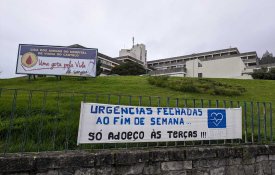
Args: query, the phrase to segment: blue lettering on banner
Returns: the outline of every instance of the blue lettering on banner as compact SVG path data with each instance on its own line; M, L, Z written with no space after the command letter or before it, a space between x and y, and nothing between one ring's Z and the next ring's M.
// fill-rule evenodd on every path
M226 113L225 109L209 109L208 112L208 128L226 128Z

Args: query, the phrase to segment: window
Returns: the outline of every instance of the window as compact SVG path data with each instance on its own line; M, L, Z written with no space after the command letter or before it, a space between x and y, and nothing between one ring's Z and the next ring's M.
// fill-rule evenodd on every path
M198 67L202 67L202 64L198 62Z
M255 59L257 57L255 56L248 56L248 59Z
M255 63L248 63L248 66L254 66L258 65L254 62Z
M203 74L202 73L198 73L198 77L201 78L203 77Z

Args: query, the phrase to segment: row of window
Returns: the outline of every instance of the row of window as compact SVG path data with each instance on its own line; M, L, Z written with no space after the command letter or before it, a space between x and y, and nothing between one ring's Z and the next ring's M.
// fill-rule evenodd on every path
M255 61L254 63L247 63L246 66L256 66L257 65Z
M256 59L256 55L252 55L254 56L249 56L241 57L242 60L251 59Z
M112 63L112 62L104 60L105 59L100 59L101 63L105 65L111 66L112 66L112 67L117 65Z
M238 53L236 52L227 52L223 53L215 54L211 55L207 55L196 57L185 58L185 60L183 57L183 59L168 61L162 62L158 62L150 64L147 65L151 66L154 66L166 64L179 63L191 60L198 58L199 59L205 59L212 58L216 57L230 55L234 55Z

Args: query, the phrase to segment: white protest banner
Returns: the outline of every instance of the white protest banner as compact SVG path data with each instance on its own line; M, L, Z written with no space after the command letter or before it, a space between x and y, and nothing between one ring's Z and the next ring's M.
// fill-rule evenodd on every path
M149 107L133 106L113 105L94 103L81 103L81 110L78 135L78 144L83 143L108 143L131 142L151 142L174 141L214 140L219 139L242 139L242 112L241 108L183 108L161 107Z

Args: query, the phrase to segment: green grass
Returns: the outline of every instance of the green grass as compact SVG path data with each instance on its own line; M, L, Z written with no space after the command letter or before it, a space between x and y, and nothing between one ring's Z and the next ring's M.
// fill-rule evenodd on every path
M35 80L28 81L26 77L3 80L0 80L0 88L14 88L38 90L70 91L79 92L92 92L100 94L118 94L122 95L145 96L156 96L165 97L186 98L191 99L195 98L197 99L228 100L251 101L257 102L255 101L275 102L275 81L269 80L249 80L227 79L213 79L218 82L225 83L235 86L239 86L244 87L247 91L240 96L227 97L223 96L207 94L195 93L182 92L176 91L169 89L157 87L150 85L147 81L147 77L135 76L114 76L112 77L104 77L92 78L85 80L79 78L63 77L61 81L55 80L57 79L52 77L46 78L39 78Z
M246 91L244 87L233 85L227 83L223 83L218 81L214 81L213 79L205 79L200 78L196 79L186 78L173 78L166 76L153 76L148 78L148 82L152 85L154 85L158 87L163 87L167 88L181 92L200 93L201 94L220 95L225 96L238 96L242 94Z
M80 78L66 77L62 77L61 81L53 77L41 78L29 81L27 77L16 78L12 79L0 80L0 153L6 149L7 152L30 151L40 151L91 148L103 148L103 145L88 145L76 146L76 142L81 101L105 103L115 104L153 106L167 106L194 107L208 106L213 107L218 106L222 108L225 104L228 108L232 103L235 108L238 104L244 108L246 100L247 112L243 114L243 121L246 113L248 129L248 141L252 141L252 125L254 128L254 141L257 141L258 131L260 131L260 136L264 139L264 127L266 124L267 132L267 141L270 137L270 114L269 103L258 103L260 116L257 116L257 102L275 102L275 81L267 80L248 80L226 79L212 79L216 82L227 84L231 86L241 86L247 90L239 96L225 96L213 95L205 93L194 93L177 91L167 88L158 87L148 84L147 77L135 76L114 76L112 77L105 77L91 78L84 80ZM105 144L104 147L125 147L127 144ZM17 91L16 100L14 100L14 90L9 89L22 89ZM40 91L32 91L31 96L29 90L42 90ZM264 104L266 105L266 113L264 113ZM251 110L253 106L254 114L252 115ZM275 130L273 127L273 135L275 135ZM128 144L127 146L131 145L136 146L136 144ZM275 111L273 106L272 112ZM250 102L253 102L252 107ZM149 144L154 146L154 143ZM139 145L144 147L144 144ZM252 117L254 123L252 124Z

